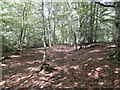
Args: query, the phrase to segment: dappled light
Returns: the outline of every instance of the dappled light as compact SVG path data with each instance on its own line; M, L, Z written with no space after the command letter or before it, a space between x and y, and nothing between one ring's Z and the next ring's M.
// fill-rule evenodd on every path
M8 57L14 58L21 57L21 55L12 55Z
M93 50L91 51L89 52L91 53L100 52L100 50Z
M103 58L96 58L99 60L103 60Z
M105 2L105 0L101 0L100 2L95 1L91 1L85 0L85 2L80 2L80 0L75 1L73 0L61 0L65 3L60 3L60 0L0 0L1 11L0 16L1 22L0 26L2 30L0 30L0 51L2 55L0 57L0 89L3 90L83 90L112 90L120 88L120 1L116 0L116 2Z
M40 50L34 49L31 51L26 52L28 51L22 52L24 53L20 55L21 57L22 58L18 57L11 58L11 60L5 60L3 61L7 64L6 65L3 69L4 78L3 76L4 82L0 82L3 87L10 87L15 85L16 88L22 87L21 88L32 86L31 87L34 85L42 89L47 88L45 87L52 88L70 88L79 87L79 88L95 86L100 87L110 85L113 87L113 85L119 86L119 80L117 76L115 78L114 75L114 74L117 75L120 73L120 68L119 68L115 66L111 65L112 64L104 59L108 56L108 54L112 53L111 49L109 53L109 51L99 47L90 48L78 51L74 51L73 48L74 47L64 46L66 47L62 46L60 48L52 49L47 50L47 58L48 58L47 62L53 67L54 67L55 71L50 72L44 70L40 71L40 67L42 60L43 50L39 49ZM9 70L9 74L5 74L8 70ZM115 81L113 83L112 85L111 81ZM111 69L112 68L115 70L111 71ZM108 79L112 77L114 77L114 78L110 79ZM9 66L11 68L6 68ZM87 82L91 82L91 84L89 83ZM69 50L66 49L70 48L69 49Z

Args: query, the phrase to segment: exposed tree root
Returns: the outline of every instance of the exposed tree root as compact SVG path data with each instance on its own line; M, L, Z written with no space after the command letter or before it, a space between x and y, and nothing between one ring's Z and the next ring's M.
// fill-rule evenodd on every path
M42 70L47 71L54 71L55 69L54 68L49 65L51 64L43 63L42 62L40 69L41 70L35 71L30 75L23 79L17 84L9 88L9 89L14 90L15 89L27 80L31 78L33 76L35 76L33 75L42 71Z

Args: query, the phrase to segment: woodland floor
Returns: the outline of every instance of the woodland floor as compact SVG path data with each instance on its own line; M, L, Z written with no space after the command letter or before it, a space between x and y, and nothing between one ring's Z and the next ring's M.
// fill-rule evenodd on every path
M114 45L110 44L100 43L96 43L91 46L92 47L87 46L87 47L88 48L75 51L73 46L64 45L60 45L53 48L52 49L48 48L47 51L47 55L48 59L47 62L57 70L49 72L43 70L39 73L35 73L32 77L28 78L34 71L38 71L40 68L41 63L43 56L43 49L41 48L36 48L28 50L23 51L20 55L9 55L10 58L8 59L3 60L3 80L0 84L4 89L2 90L6 90L7 87L10 90L59 90L57 89L66 90L64 89L73 90L80 90L82 89L87 90L89 87L89 90L94 90L92 89L98 90L98 88L110 88L108 89L107 90L111 90L113 89L118 90L120 87L120 64L119 64L106 60L107 57L115 51ZM105 90L107 89L99 89L101 90Z

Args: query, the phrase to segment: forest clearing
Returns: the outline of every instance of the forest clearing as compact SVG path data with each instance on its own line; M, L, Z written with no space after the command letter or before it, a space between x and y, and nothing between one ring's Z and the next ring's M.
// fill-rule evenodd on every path
M0 0L0 21L1 19L0 28L0 73L0 89L5 90L67 90L119 90L120 88L120 1L111 1L100 0L100 2L91 1L89 2L79 2L81 1L74 2L71 0L64 2L58 2L42 0Z

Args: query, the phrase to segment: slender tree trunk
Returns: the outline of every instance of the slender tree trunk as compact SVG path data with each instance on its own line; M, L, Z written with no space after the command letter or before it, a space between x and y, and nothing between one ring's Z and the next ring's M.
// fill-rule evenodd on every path
M48 24L49 36L49 40L48 38L49 42L49 47L53 46L51 44L51 24L49 19L50 19L51 14L50 13L50 8L49 11L48 20Z
M95 23L96 21L95 25L94 38L94 42L97 42L97 37L98 25L98 8L96 6L96 14Z
M23 36L24 28L24 23L25 15L25 11L26 7L24 6L22 14L22 24L21 31L19 39L19 43L18 45L19 51L22 47Z
M88 40L90 44L93 43L93 24L94 26L93 21L94 23L93 17L93 13L94 15L93 10L93 5L91 3L91 8L90 21L90 35L88 39Z
M62 24L62 28L61 32L62 40L62 45L64 45L64 33L63 29L64 31L63 26L63 22Z
M23 41L25 40L26 36L26 31L27 33L26 27L27 29L27 25L26 23L24 27L23 38L22 37Z
M42 1L42 11L43 23L43 37L44 49L43 61L46 61L46 34L45 27L45 23L44 10L44 1Z
M30 47L30 34L28 32L26 36L27 41L26 45L26 49L29 49Z
M76 36L76 33L74 31L74 42L75 50L77 50L77 45L76 38L77 40Z
M55 10L56 12L55 7L55 2L53 6L54 7L54 11L52 11L53 13L54 18L53 23L53 45L57 44L56 43L56 33L55 35L56 31L56 19Z
M72 21L73 23L72 19L72 15L71 12L72 14L72 9L70 8L72 8L70 4L67 2L67 6L68 5L70 9L69 14L70 12L70 16L69 20L70 24L69 23L70 27L69 25L70 28L69 33L69 41L70 45L73 45L73 38L74 40L73 36L74 32L73 34L73 28Z

